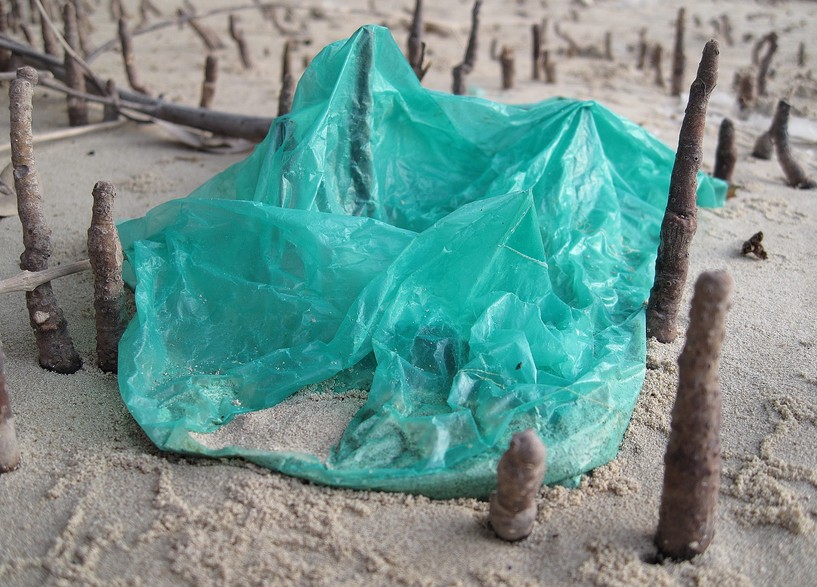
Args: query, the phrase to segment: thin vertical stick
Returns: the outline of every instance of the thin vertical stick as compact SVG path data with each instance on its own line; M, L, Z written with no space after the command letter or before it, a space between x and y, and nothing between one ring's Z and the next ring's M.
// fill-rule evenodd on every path
M200 102L199 106L202 108L210 108L215 95L218 73L218 57L210 53L206 58L204 70L204 79L202 85Z
M758 66L757 85L757 95L762 96L767 95L767 77L772 58L778 48L778 38L777 33L771 32L760 42L768 45L766 53L760 58Z
M732 177L737 157L737 148L735 142L735 130L734 125L730 119L724 117L719 128L718 142L716 150L716 155L713 176L729 183L732 183Z
M515 56L513 48L507 46L503 46L499 58L501 66L502 86L503 90L511 89L514 87L515 75Z
M650 55L650 64L653 68L655 73L655 83L658 87L665 88L665 83L663 71L663 46L659 43L654 45Z
M545 83L550 84L556 84L556 69L555 64L550 58L550 50L543 50L542 55L542 66L544 71L545 77Z
M126 74L129 84L134 91L150 96L150 90L141 82L135 62L132 38L125 18L120 18L118 22L118 31L122 55Z
M532 24L532 79L537 81L541 79L541 75L542 65L541 61L542 41L542 27L538 24Z
M705 46L695 79L690 88L689 99L679 135L679 141L671 177L667 207L662 223L655 267L655 276L647 309L647 335L665 343L673 341L677 335L676 321L688 269L689 248L697 227L697 207L696 203L697 175L702 159L702 146L708 100L717 80L719 48L716 40L710 40Z
M415 6L408 41L408 61L418 78L422 80L424 51L423 35L424 31L423 0L415 0Z
M40 22L41 26L41 32L43 39L44 50L47 55L56 56L60 56L60 46L54 31L46 18L41 18Z
M64 62L68 80L67 85L78 92L86 93L85 76L78 62L70 52L66 50ZM79 48L75 7L70 1L63 6L64 34L65 41L74 52ZM66 96L68 117L70 126L82 126L88 124L88 111L85 99L70 95Z
M11 83L9 95L10 100L12 161L18 204L18 214L23 227L23 242L25 250L21 256L20 268L27 271L41 271L47 269L51 252L50 231L46 225L42 208L42 199L34 159L32 126L32 101L33 87L37 82L37 73L31 66L18 69L18 78ZM39 362L42 367L60 373L74 373L81 367L81 362L68 332L67 323L58 305L49 281L26 294L26 301L39 352Z
M606 30L604 38L604 56L605 60L609 61L613 61L612 44L612 33Z
M814 180L808 177L800 164L795 160L790 148L788 136L788 123L791 106L783 100L779 100L777 106L774 119L770 131L771 139L774 144L778 162L783 170L788 186L803 189L814 189L817 185Z
M294 77L291 71L291 50L293 41L288 39L285 43L282 59L281 90L279 94L278 113L278 117L287 114L291 111L294 91Z
M14 418L11 407L6 380L5 367L5 356L0 342L0 474L15 470L19 466L21 458L16 435L14 423Z
M719 357L725 330L725 318L731 303L732 278L725 272L704 272L696 282L685 346L678 360L679 378L677 393L673 409L670 436L664 460L665 469L658 526L654 542L662 555L673 559L688 560L706 551L715 533L716 509L720 484L720 459L721 397L719 379Z
M77 32L78 46L84 59L89 54L92 48L90 43L89 36L92 29L87 13L85 5L82 0L71 0L74 6L75 10L77 25Z
M637 54L637 58L636 69L643 70L646 63L646 59L648 50L648 45L646 40L647 28L643 28L639 30L639 36Z
M243 31L239 24L240 20L238 16L234 14L230 14L228 18L229 30L230 35L236 43L241 61L244 69L250 69L253 67L253 63Z
M113 216L113 206L115 195L115 188L109 181L98 181L92 190L93 201L91 225L88 231L87 243L89 258L94 275L94 301L97 341L97 358L99 367L106 372L117 372L118 354L118 343L127 325L127 315L125 304L124 284L122 278L122 250Z
M482 0L475 0L472 10L472 20L470 33L463 62L453 68L453 93L457 95L462 95L466 93L465 77L470 74L475 65L478 45L479 13L482 4Z
M682 89L686 60L684 52L684 43L685 17L686 13L685 8L681 7L678 11L676 23L675 36L675 41L673 53L673 60L670 93L673 96L680 96Z
M106 122L119 120L119 95L115 83L113 79L109 79L106 84L105 93L112 102L104 104L103 117L103 121Z
M201 22L183 9L177 9L177 15L186 18L187 22L203 42L209 51L213 51L222 49L226 46L214 30Z

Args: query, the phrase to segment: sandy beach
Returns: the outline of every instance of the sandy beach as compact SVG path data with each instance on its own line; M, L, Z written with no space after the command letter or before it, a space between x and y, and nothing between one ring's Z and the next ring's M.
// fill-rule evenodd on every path
M488 502L469 498L438 500L409 494L327 488L240 461L187 457L159 452L132 418L120 396L116 378L96 367L92 274L84 271L52 282L84 366L77 374L59 375L40 368L23 292L0 294L0 337L6 357L5 369L23 462L18 470L0 476L0 584L7 585L727 585L814 585L817 581L817 256L813 250L817 225L817 191L788 188L778 162L750 156L756 137L768 128L778 98L791 101L790 143L807 174L817 178L817 49L814 44L817 3L808 1L742 2L735 0L664 2L645 0L484 0L476 68L467 80L469 93L498 102L525 104L556 96L591 99L632 120L675 149L689 87L705 41L714 37L721 42L719 83L709 102L702 170L712 172L719 125L724 116L734 120L739 154L734 177L735 195L721 209L700 209L680 321L685 329L694 279L704 270L728 270L735 284L721 360L723 468L716 537L706 553L688 562L657 561L654 545L666 445L683 335L669 345L648 340L646 380L617 459L583 477L579 488L542 487L536 527L526 540L510 544L497 539L487 522ZM116 218L139 217L158 204L184 196L247 153L215 154L184 147L159 125L126 122L118 128L36 145L36 162L53 243L52 266L85 259L93 183L104 178L117 186ZM260 116L276 116L284 34L255 9L238 10L255 66L246 71L228 34L226 12L204 19L225 39L213 109ZM405 48L413 1L318 0L278 10L279 23L295 36L295 76L327 44L348 37L364 24L383 24ZM365 389L334 397L315 385L265 413L263 424L237 421L232 432L264 444L318 452L331 446L365 398ZM167 100L197 106L206 51L192 30L173 25L134 38L137 63L144 82ZM431 90L451 91L451 68L461 61L469 33L471 3L457 0L426 7L429 71L422 83ZM656 85L652 70L635 68L639 29L664 46L664 73L668 83L675 14L681 5L687 10L687 64L681 98ZM765 95L748 113L740 113L732 81L736 72L750 66L753 45L772 30L780 35ZM547 44L558 71L554 85L531 79L530 26L548 18ZM34 95L34 135L67 127L64 96L40 87ZM14 215L0 219L0 280L18 274L22 248L21 223ZM492 41L516 50L515 88L502 90L499 62L491 57ZM117 37L106 3L90 2L95 46ZM127 88L120 54L109 50L92 61L94 72ZM554 31L554 24L581 45L598 47L599 56L567 56L568 43ZM769 259L740 254L742 243L761 230ZM0 117L0 169L9 163L7 115ZM153 1L164 15L150 15L150 23L171 17L180 3ZM224 0L195 1L199 14L230 4ZM138 1L124 0L134 27L140 23ZM603 58L604 35L611 31L611 60ZM733 43L724 38L722 15L728 15ZM0 103L7 112L8 82L2 83ZM805 46L804 64L798 65L798 44ZM93 107L91 121L100 121L102 109Z

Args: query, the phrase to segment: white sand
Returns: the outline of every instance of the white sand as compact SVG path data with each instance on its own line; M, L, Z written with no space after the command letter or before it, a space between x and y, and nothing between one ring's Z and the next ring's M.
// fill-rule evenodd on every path
M102 374L95 366L91 275L63 277L53 284L86 367L74 376L60 376L39 369L22 293L4 294L0 306L0 329L24 465L0 479L0 585L168 585L359 584L612 585L808 585L817 582L817 250L817 193L787 188L776 161L755 161L749 155L755 136L768 126L775 99L793 94L792 144L811 177L817 176L817 108L813 40L817 2L688 1L686 87L692 79L702 45L714 33L709 20L728 13L736 45L722 44L720 82L710 104L704 167L711 170L718 124L725 115L735 119L740 153L735 177L739 194L721 211L702 210L691 256L690 280L705 269L728 269L736 283L722 359L724 469L717 534L707 553L690 563L652 564L662 467L682 336L672 345L651 344L644 390L618 459L585 479L580 489L542 488L538 524L527 541L504 544L486 527L487 503L475 500L434 501L409 495L327 489L238 462L189 459L159 454L125 410L113 376ZM667 74L676 3L618 0L577 3L485 0L478 68L468 81L490 99L528 103L555 94L595 99L640 123L674 147L685 103L651 85L652 74L634 70L637 29L648 25L650 39L664 42ZM93 182L105 178L118 185L117 217L136 217L163 200L183 195L240 157L196 153L173 143L156 127L128 124L118 129L37 147L36 155L54 244L53 265L84 258ZM232 44L220 52L221 74L214 108L273 116L277 103L281 34L251 11L242 20L258 66L244 73ZM137 59L146 82L172 100L197 103L204 52L192 32L171 27L136 39ZM340 432L326 423L342 426L361 400L352 396L343 407L308 392L266 415L281 426L257 442L287 442L290 448L325 449ZM366 14L367 2L321 2L325 17L308 20L310 44L297 48L298 64L328 42L346 37L365 22L389 23L403 46L412 2L377 2L378 14ZM557 55L559 85L530 82L529 25L546 15L582 44L602 41L605 30L613 30L613 62ZM429 88L450 89L450 68L461 59L470 20L470 3L459 1L426 8L427 19L451 34L429 34ZM748 120L738 120L731 83L735 69L747 66L753 41L772 29L782 34L767 97ZM0 279L16 274L22 238L18 219L0 219ZM35 128L42 132L65 126L64 101L54 91L36 91ZM501 92L498 64L488 57L492 37L517 48L517 89ZM742 242L761 229L770 258L765 261L739 255ZM126 83L117 55L107 53L93 64L99 74ZM112 38L115 30L103 6L94 15L96 41ZM808 46L806 68L797 68L794 57L800 40ZM227 39L225 15L207 21ZM209 0L195 3L202 10L228 3ZM555 50L565 46L550 30L549 45ZM296 10L294 28L309 15ZM7 136L7 118L1 118L0 136ZM339 7L357 6L360 12L344 13ZM172 3L153 1L169 13ZM684 325L692 283L685 298ZM124 2L135 15L137 2Z

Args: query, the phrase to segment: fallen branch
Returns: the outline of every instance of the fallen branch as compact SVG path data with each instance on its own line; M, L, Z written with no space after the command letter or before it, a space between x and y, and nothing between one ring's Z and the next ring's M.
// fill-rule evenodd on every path
M89 259L83 260L45 269L41 271L29 271L25 270L14 276L0 281L0 294L16 292L27 292L32 291L41 285L62 277L70 275L91 269Z
M34 144L37 145L58 140L75 137L96 132L109 130L120 126L124 124L125 120L118 120L114 121L104 122L77 127L70 127L47 132L38 132L34 140ZM11 143L0 145L0 154L4 153L11 150Z

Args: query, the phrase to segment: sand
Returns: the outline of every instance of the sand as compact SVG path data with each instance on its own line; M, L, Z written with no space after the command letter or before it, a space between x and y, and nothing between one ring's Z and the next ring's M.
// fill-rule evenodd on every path
M0 330L23 464L18 471L0 476L0 585L272 585L276 584L523 585L808 585L817 582L817 254L817 192L787 188L777 163L749 157L754 138L768 126L776 98L789 97L795 109L789 132L798 158L812 177L817 176L817 107L813 41L817 2L687 1L688 88L703 43L715 33L711 20L728 14L735 44L722 43L720 83L710 102L703 169L712 169L718 124L725 115L735 120L740 154L735 174L738 195L722 210L701 210L690 261L690 277L711 269L728 269L736 284L722 359L724 467L716 536L707 553L688 563L656 562L652 537L656 526L664 452L683 336L668 346L650 342L646 382L618 458L584 478L579 489L542 488L538 522L528 540L503 544L486 525L487 502L470 499L435 501L419 496L329 489L240 462L187 458L159 453L133 421L120 399L115 378L96 369L91 276L85 272L53 282L85 368L67 377L40 369L22 293L0 294ZM588 2L486 0L477 70L467 79L473 91L493 100L522 103L557 95L594 99L641 124L674 148L685 102L652 85L652 74L636 70L634 49L641 26L669 52L677 3L626 0ZM54 243L53 266L84 258L93 183L104 178L118 185L117 217L133 217L168 199L181 196L244 155L217 155L185 149L157 126L128 123L116 129L40 145L35 151ZM218 53L222 66L214 108L268 116L276 114L282 34L249 10L240 14L257 66L245 72L231 43ZM257 441L320 451L330 446L363 397L354 393L341 405L315 387L261 416L279 427L272 431L247 419L223 434L251 434ZM172 27L136 38L137 58L144 80L168 99L196 104L205 52L193 32ZM305 2L319 11L295 10L289 26L307 40L296 49L297 70L327 42L347 37L362 23L387 23L403 46L411 2L350 2ZM430 71L424 84L442 90L450 89L450 68L461 59L468 32L470 3L459 1L428 6ZM566 44L550 30L548 41L558 65L557 85L530 81L529 26L546 16L582 44L602 45L605 30L613 31L613 61L560 55ZM752 43L772 29L781 35L768 92L748 118L739 118L731 82L735 71L749 65ZM0 218L0 279L17 274L22 238L18 219ZM64 99L54 91L36 91L35 128L38 133L65 127ZM494 38L517 49L517 87L502 92L498 64L488 53ZM740 255L741 243L762 229L770 259L764 261ZM93 63L99 74L126 83L117 54L107 52ZM103 5L92 15L96 43L115 37L115 27ZM225 14L206 21L227 39ZM798 42L806 43L806 66L795 64ZM201 11L228 3L208 0L195 3ZM687 320L691 280L684 299L682 326ZM176 3L155 2L168 15ZM137 2L125 0L130 13L138 16ZM7 136L7 121L0 119L0 136ZM213 436L214 446L230 440Z

